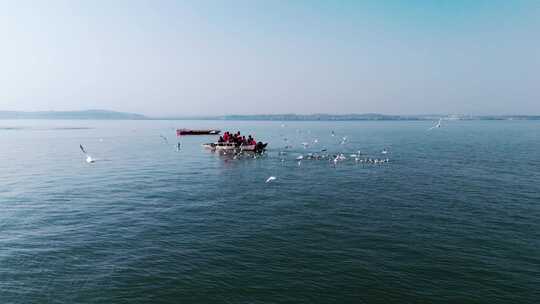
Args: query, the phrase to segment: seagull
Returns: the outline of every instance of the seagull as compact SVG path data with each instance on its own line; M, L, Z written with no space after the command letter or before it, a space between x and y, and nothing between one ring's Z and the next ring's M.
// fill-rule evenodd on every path
M80 144L80 148L82 152L86 155L86 162L89 163L94 163L95 161L91 156L87 154L87 152L83 146L84 145Z
M345 137L342 137L341 145L343 145L347 143L347 136L343 136Z
M297 157L296 160L302 160L304 157L301 155Z
M160 134L160 136L164 141L164 142L168 144L169 143L167 137L164 136Z
M318 139L314 139L313 142L315 144L316 144L320 141Z
M268 177L268 178L265 183L269 183L277 179L275 176L272 176Z
M428 131L432 130L436 128L440 128L441 126L442 119L440 118L436 125L428 129Z
M177 147L177 151L178 153L181 149L181 143L179 142L178 141L177 145L176 149Z
M385 149L384 149L380 152L383 154L388 154L388 151Z
M302 144L305 150L307 147L309 147L309 143L305 142L302 143Z
M333 131L331 131L331 136L334 137L335 136L335 132Z

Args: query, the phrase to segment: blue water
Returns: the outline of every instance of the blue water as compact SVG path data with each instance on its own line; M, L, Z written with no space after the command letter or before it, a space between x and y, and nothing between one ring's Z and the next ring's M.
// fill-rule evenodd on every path
M0 123L0 303L539 303L540 295L540 122L517 121L446 122L443 128L427 132L430 122L287 122L283 128L279 122L191 121L4 121ZM201 146L209 137L182 137L182 151L176 152L175 127L238 129L270 143L267 157L234 159L203 150ZM350 159L334 165L328 161L303 160L299 167L295 158L301 154L319 151L324 147L331 153L352 153L360 150L369 157L383 157L379 152L386 147L390 162L381 165L357 164ZM78 146L83 143L96 162L88 165ZM294 147L282 157L285 136ZM305 149L299 144L317 138L320 142ZM265 183L267 177L276 175L277 181ZM338 143L343 135L349 138L345 145ZM169 145L160 138L161 133L169 138Z

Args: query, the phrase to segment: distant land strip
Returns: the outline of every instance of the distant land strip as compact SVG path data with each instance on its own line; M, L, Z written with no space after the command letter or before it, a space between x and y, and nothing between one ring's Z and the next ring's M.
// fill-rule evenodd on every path
M157 117L147 116L139 114L104 110L85 110L83 111L38 111L34 112L14 111L0 111L0 119L18 119L85 120L234 120L257 121L413 121L436 120L441 118L447 120L540 120L540 115L473 115L451 114L406 115L390 115L373 113L361 114L274 114L252 115L233 115L211 116L179 116Z

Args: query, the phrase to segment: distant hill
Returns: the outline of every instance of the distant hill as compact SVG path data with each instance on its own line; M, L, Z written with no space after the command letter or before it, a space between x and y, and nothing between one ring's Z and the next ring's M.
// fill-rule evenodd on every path
M146 116L138 114L103 110L86 110L84 111L41 111L33 112L11 111L0 111L0 119L62 119L85 120L136 120L149 119Z
M435 121L441 118L445 120L540 120L540 116L528 115L494 115L490 116L460 115L433 114L427 115L390 115L373 113L361 114L276 114L242 115L204 116L195 116L151 117L139 114L102 110L85 110L83 111L45 111L33 112L11 111L0 111L0 119L59 119L82 120L235 120L258 121L411 121L428 120Z

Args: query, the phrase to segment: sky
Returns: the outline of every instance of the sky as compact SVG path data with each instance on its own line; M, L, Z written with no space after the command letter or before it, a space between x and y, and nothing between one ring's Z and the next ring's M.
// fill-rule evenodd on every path
M67 110L104 109L139 113L154 116L300 113L471 114L540 114L540 1L463 0L399 1L240 0L146 1L57 1L0 1L0 110Z

